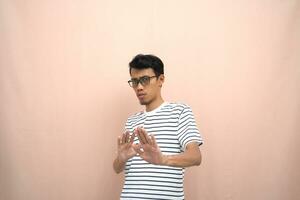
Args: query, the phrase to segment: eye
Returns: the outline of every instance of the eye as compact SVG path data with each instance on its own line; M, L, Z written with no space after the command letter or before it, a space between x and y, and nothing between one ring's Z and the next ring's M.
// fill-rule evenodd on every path
M149 80L149 76L144 76L140 78L140 81L145 83L146 82L150 81Z
M132 82L135 83L139 81L138 79L131 79Z

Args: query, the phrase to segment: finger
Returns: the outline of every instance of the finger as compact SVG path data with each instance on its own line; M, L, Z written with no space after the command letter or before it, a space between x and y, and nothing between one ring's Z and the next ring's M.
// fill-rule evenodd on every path
M124 144L125 142L125 133L122 135L122 139L121 144Z
M126 133L129 131L126 131L122 136L122 144L126 143Z
M142 144L148 144L148 142L144 131L142 130L144 129L139 129L139 132L138 133L142 141Z
M122 141L121 138L121 136L118 136L117 142L118 146L120 146Z
M129 140L130 134L131 133L127 132L125 134L125 143L129 143Z
M141 144L145 144L145 140L142 138L140 129L138 127L136 130L136 133Z
M143 135L144 139L145 137L146 143L147 143L151 145L152 143L151 139L148 134L146 130L145 129L141 129L141 131Z
M141 156L142 156L144 152L140 149L137 149L136 152Z
M133 144L135 136L136 136L134 132L133 132L131 136L130 137L130 143Z
M140 155L143 155L144 152L143 151L140 147L141 147L140 144L136 144L138 145L134 145L134 148L136 152Z
M141 148L141 144L139 143L137 144L133 144L132 146L134 149L136 151Z
M152 144L153 146L157 146L157 143L155 138L152 134L150 137L151 137Z
M152 147L153 143L152 136L150 133L148 137L147 138L148 142Z

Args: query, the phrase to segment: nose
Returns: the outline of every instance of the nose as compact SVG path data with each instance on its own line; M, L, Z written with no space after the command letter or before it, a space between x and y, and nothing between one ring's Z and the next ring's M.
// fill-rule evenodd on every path
M144 86L143 88L143 85L139 82L136 88L137 90L138 91L143 90Z

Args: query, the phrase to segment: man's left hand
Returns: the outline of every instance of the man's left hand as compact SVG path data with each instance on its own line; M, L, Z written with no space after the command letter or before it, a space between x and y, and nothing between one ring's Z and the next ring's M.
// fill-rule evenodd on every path
M145 129L139 127L135 129L135 133L137 136L140 142L139 145L135 146L134 148L141 158L148 162L152 164L161 165L163 164L164 158L163 154L162 154L160 149L156 142L155 137L152 135L149 136L146 131Z

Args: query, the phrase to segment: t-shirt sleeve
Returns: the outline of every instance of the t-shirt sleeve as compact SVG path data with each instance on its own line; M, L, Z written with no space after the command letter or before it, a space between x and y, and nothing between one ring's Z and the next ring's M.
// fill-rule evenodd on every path
M184 151L185 151L187 145L191 142L195 142L200 146L202 143L203 145L203 140L197 127L195 120L194 115L190 107L188 106L184 107L184 108L179 116L178 127L178 138L181 146L181 150Z

